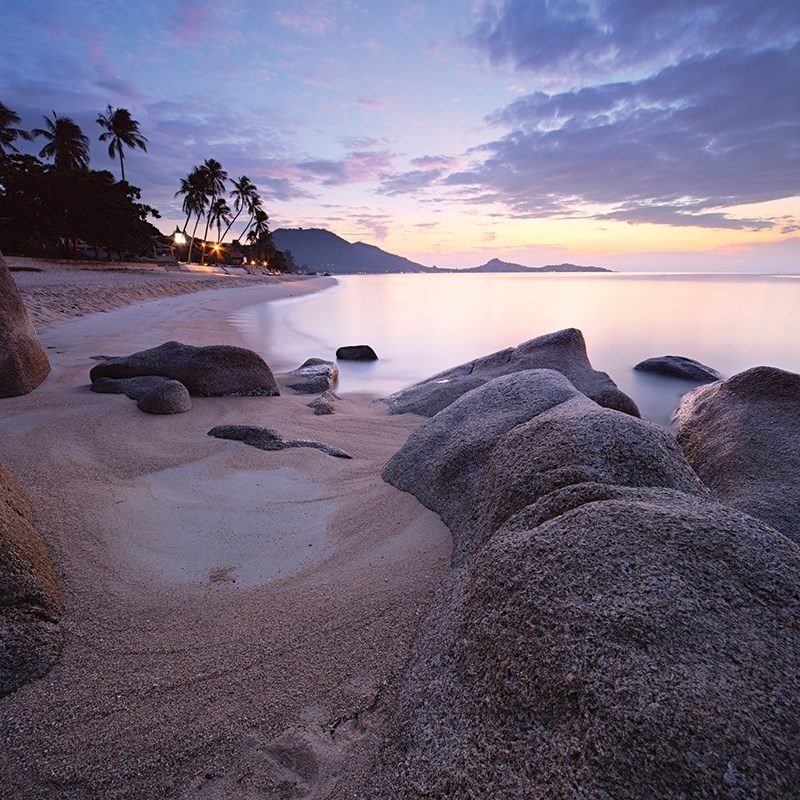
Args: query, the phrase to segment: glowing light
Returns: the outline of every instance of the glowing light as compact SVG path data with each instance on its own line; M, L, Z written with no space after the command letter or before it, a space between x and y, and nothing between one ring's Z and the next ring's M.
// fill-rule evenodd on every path
M185 245L187 240L185 235L180 231L176 231L173 238L176 245Z

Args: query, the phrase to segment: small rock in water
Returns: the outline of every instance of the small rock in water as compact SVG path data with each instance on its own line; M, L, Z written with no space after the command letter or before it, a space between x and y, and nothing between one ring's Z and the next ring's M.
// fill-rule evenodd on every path
M333 457L348 459L352 459L351 455L341 449L315 441L303 440L286 440L275 430L255 426L241 425L225 425L213 427L207 434L216 438L240 441L257 448L267 451L281 450L296 447L307 447L319 450Z
M336 358L342 360L378 360L378 357L374 350L368 345L355 345L351 346L343 346L337 349L336 354Z
M722 373L697 361L683 356L665 355L644 360L634 366L634 370L670 377L705 383L715 382L723 379Z

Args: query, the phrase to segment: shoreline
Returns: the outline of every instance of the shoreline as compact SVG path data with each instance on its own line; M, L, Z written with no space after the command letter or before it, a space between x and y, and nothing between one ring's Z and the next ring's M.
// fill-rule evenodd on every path
M434 590L449 567L450 533L437 516L381 480L380 469L418 424L418 419L392 417L360 396L343 398L331 417L317 417L307 406L310 396L194 398L192 411L171 418L143 414L124 396L96 395L87 390L91 355L129 353L176 337L191 344L243 343L229 315L238 306L317 291L334 281L321 279L252 286L168 297L47 326L40 335L54 366L47 380L29 395L0 402L3 462L28 490L38 529L53 558L66 605L64 652L50 673L0 701L0 770L6 777L5 791L15 796L65 798L94 794L124 798L238 796L269 786L295 785L321 797L357 796L383 724L386 704L406 661L412 636ZM213 426L226 423L272 426L288 437L316 439L349 450L354 460L346 462L306 448L271 453L206 436ZM359 712L379 696L370 713Z

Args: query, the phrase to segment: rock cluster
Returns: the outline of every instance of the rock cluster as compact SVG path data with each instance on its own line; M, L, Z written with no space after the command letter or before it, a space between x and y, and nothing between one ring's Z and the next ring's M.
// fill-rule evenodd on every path
M333 388L338 380L339 374L338 366L333 362L317 358L309 358L301 366L285 375L286 386L299 394L317 394Z
M199 347L170 341L156 347L137 352L125 357L114 358L96 365L89 371L92 383L100 377L123 378L158 376L175 380L183 384L191 395L205 397L236 396L275 396L280 394L271 370L261 357L254 352L243 348L226 345L218 345Z
M63 609L56 575L50 558L41 539L34 526L28 500L23 489L10 473L0 466L0 698L14 691L24 684L45 674L57 658L61 649L63 638L59 623Z
M576 388L602 406L619 410L634 416L641 416L635 403L621 391L607 374L593 369L587 355L584 338L579 330L572 328L544 335L521 344L515 348L508 348L447 370L386 398L390 413L413 413L429 417L433 416L465 393L495 378L516 372L533 369L553 369L567 377Z
M223 425L215 427L209 431L208 435L218 438L241 441L251 446L267 451L275 451L289 448L306 447L320 450L328 455L339 458L352 459L351 455L340 449L317 441L301 440L285 440L276 430L246 425Z
M423 624L390 718L369 794L373 799L538 797L637 800L644 797L727 798L790 797L800 783L796 697L800 691L800 547L764 522L715 500L690 467L670 432L592 401L558 372L537 369L496 378L466 393L420 427L385 467L384 479L412 493L447 522L455 538L454 569L441 587Z
M14 281L0 252L0 398L17 396L27 394L42 383L50 371L49 360L39 341Z
M720 380L724 377L716 370L697 361L683 356L666 355L664 356L650 358L640 362L634 366L634 370L670 377L703 383L708 383Z
M720 382L698 388L685 395L675 416L676 434L689 462L702 480L723 502L761 519L800 544L800 375L765 366L753 368Z
M183 384L177 381L157 376L144 376L135 378L123 378L119 379L104 377L97 378L91 385L91 391L99 393L124 394L137 402L138 408L146 413L167 415L189 411L192 406L189 392Z

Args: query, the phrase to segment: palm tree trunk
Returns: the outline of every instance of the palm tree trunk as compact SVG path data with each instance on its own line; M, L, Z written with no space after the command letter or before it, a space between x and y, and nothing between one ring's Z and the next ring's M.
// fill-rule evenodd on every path
M191 258L194 241L196 232L200 219L200 215L198 214L190 241L187 259L187 264L191 264Z
M210 219L207 215L205 230L203 239L203 243L201 255L201 265L205 263L206 249L205 245L207 241L208 231L209 226L210 222Z
M121 172L121 180L124 184L125 181L124 162L124 157L123 150L120 144L118 151L120 160Z
M244 237L254 220L254 216L251 216L245 228L240 235L239 240L242 241Z
M220 241L220 242L224 241L224 240L233 224L235 223L238 217L241 213L241 207L228 225Z

